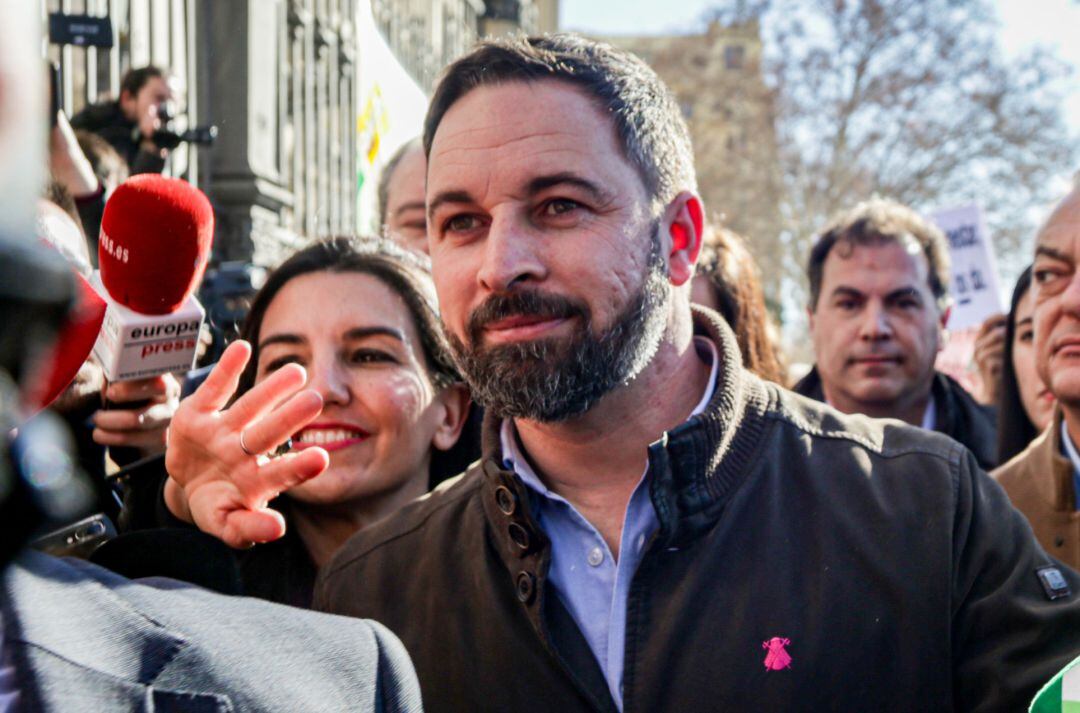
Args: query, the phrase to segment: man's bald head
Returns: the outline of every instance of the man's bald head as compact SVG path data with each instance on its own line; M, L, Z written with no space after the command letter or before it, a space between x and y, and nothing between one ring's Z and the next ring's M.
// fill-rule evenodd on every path
M1065 228L1080 221L1080 172L1074 178L1072 189L1065 197L1060 200L1040 227L1036 235L1036 247L1046 232Z
M1073 189L1057 204L1036 234L1035 257L1032 270L1033 316L1036 366L1045 383L1065 409L1066 417L1072 421L1080 420L1080 185L1074 185Z

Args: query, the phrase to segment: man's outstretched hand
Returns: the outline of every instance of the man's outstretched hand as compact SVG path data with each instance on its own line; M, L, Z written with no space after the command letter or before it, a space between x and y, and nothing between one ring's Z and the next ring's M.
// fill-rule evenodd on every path
M169 475L165 488L165 501L171 512L237 549L277 539L286 532L283 516L266 505L279 494L322 473L330 462L326 450L314 447L275 458L245 453L240 440L252 454L263 454L273 450L321 414L322 398L316 391L305 389L306 373L301 365L285 365L227 407L252 352L249 343L240 340L230 345L199 389L182 401L170 424L165 464Z

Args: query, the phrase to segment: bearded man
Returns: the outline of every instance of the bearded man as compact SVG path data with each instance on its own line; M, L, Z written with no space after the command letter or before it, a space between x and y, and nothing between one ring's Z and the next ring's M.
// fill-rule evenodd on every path
M352 538L322 572L315 605L328 611L375 618L397 632L414 660L428 711L601 711L804 710L1017 711L1080 649L1080 576L1055 564L1036 544L1026 523L963 447L945 437L893 422L846 415L762 381L742 369L734 335L717 314L690 306L689 293L703 228L690 140L676 102L654 73L634 56L573 35L487 41L448 68L433 97L426 121L428 239L442 316L463 374L486 410L483 459L462 476ZM242 449L266 452L318 415L318 402L294 364L237 401L246 429L220 441L227 454L171 457L172 492L187 500L174 508L236 546L281 535L281 521L264 507L270 496L325 468L326 454L313 447L279 461L244 460ZM184 443L222 423L220 415L181 407L173 422ZM203 386L220 397L238 373L240 346ZM231 480L221 462L244 463L244 477Z

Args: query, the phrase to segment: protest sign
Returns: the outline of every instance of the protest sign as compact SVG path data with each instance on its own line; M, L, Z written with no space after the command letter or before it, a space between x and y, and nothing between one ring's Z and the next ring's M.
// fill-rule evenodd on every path
M933 221L945 232L949 244L951 265L950 293L953 299L953 306L947 327L951 330L962 330L979 326L988 317L1005 311L1001 299L994 250L985 227L981 211L977 205L968 205L938 212L932 216Z

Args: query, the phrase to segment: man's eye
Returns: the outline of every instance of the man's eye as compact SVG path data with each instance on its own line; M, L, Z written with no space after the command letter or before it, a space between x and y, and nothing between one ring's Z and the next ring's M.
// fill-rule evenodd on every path
M581 204L570 199L555 199L550 201L545 205L544 210L545 214L550 215L563 215L571 212L581 207Z
M1018 341L1025 343L1029 343L1033 341L1033 330L1027 330L1020 333L1017 337Z
M1047 269L1041 269L1037 270L1034 270L1032 274L1033 280L1038 284L1045 284L1051 281L1059 275L1056 271Z
M451 232L466 232L474 229L479 226L479 221L476 216L468 215L458 215L450 218L444 224L444 230Z
M853 300L840 300L835 303L836 308L846 311L854 310L857 306L857 303Z

